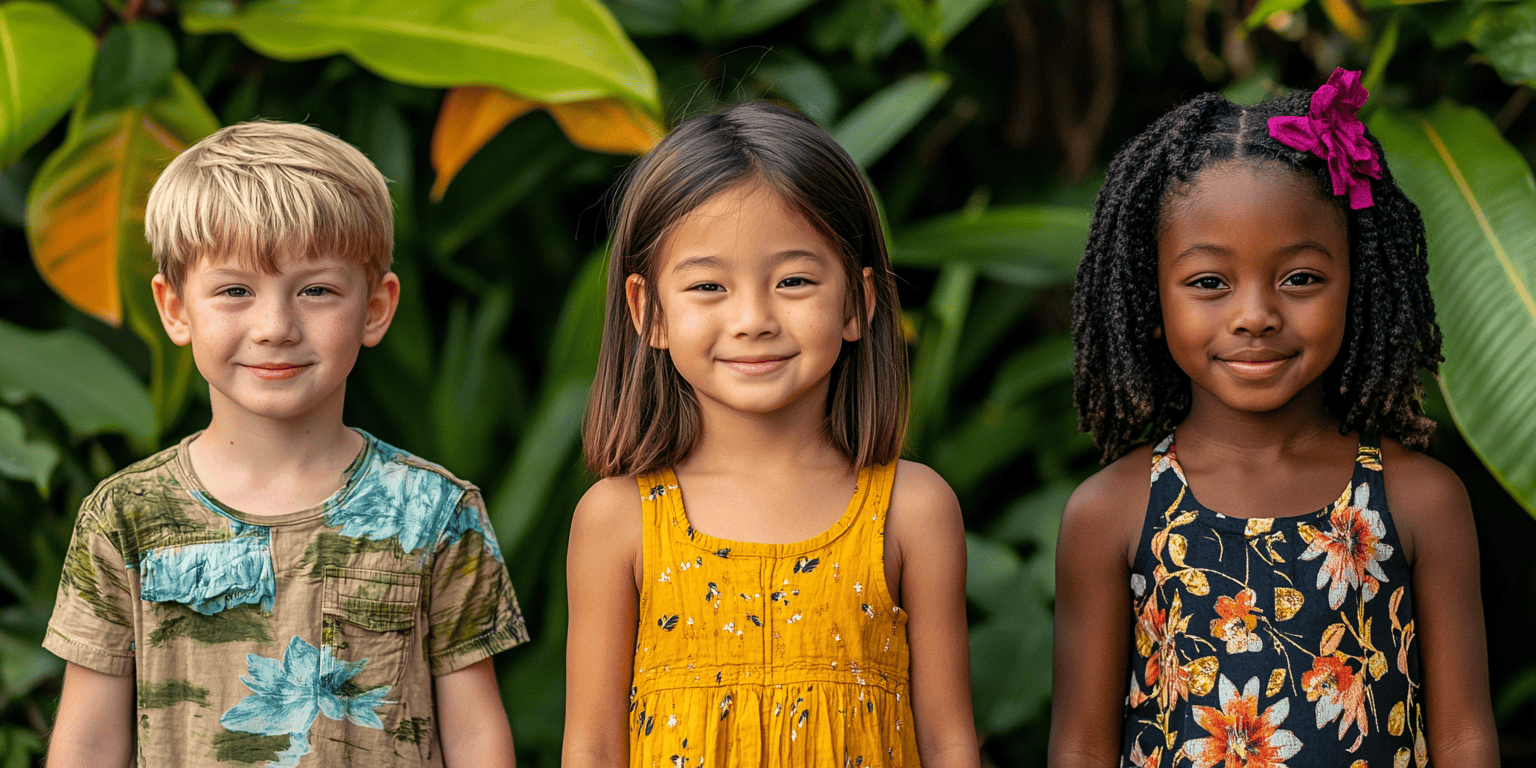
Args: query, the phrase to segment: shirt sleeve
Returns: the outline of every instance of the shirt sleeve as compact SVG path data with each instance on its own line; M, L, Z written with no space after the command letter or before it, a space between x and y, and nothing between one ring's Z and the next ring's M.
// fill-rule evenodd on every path
M432 569L428 610L429 620L428 655L433 675L441 675L460 669L527 640L528 635L503 558L479 491L471 488L459 501L438 543Z
M97 492L83 503L66 553L55 605L43 644L45 649L66 660L105 674L128 675L134 672L134 624L132 616L137 598L131 585L136 579L132 579L108 516L99 509L103 494Z

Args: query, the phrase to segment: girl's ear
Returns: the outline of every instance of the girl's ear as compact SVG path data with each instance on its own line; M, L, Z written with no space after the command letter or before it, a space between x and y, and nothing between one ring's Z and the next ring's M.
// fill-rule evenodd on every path
M399 302L400 294L399 278L392 272L386 272L370 292L364 328L363 345L370 347L377 345L383 338L391 323Z
M179 292L170 285L163 274L157 273L152 280L152 291L156 307L167 336L178 346L185 346L190 343L190 326L187 319L185 303Z
M876 308L876 297L873 285L872 267L865 267L862 271L863 293L865 301L865 311L864 324L872 323ZM862 334L858 317L849 317L843 332L843 339L850 342L859 340Z
M630 274L625 282L626 300L630 317L637 334L642 336L646 333L644 327L649 305L649 298L644 277L637 274ZM656 327L651 329L650 338L645 340L648 345L657 349L668 349L668 344L664 317L657 316Z

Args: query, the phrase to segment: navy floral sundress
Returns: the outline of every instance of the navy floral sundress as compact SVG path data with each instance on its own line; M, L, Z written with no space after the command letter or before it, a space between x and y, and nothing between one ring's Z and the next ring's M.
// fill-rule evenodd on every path
M1300 768L1306 766L1397 768L1428 766L1408 563L1386 504L1379 441L1363 436L1350 482L1333 504L1316 512L1293 517L1245 519L1225 516L1199 504L1187 485L1170 435L1153 452L1150 501L1131 576L1134 622L1129 691L1123 728L1122 765L1209 768Z

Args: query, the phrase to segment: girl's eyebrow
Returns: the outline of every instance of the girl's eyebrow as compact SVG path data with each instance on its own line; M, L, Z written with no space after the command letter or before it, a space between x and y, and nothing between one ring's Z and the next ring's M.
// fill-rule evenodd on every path
M1232 256L1235 252L1230 248L1216 243L1194 243L1173 257L1170 266L1176 266L1181 262L1202 252L1206 252L1221 256ZM1315 251L1335 259L1336 255L1320 242L1312 240L1304 240L1276 249L1276 253L1287 256L1304 251Z
M687 258L679 261L671 271L675 274L691 269L712 268L725 268L725 258L716 255ZM773 255L770 266L777 266L786 262L800 260L807 260L822 263L826 261L827 257L816 252L802 249L789 249Z

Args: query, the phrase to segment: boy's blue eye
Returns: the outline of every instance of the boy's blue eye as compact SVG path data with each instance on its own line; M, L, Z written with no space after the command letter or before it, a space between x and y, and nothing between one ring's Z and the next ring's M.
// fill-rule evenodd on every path
M308 296L322 296L331 293L330 289L323 286L312 286L304 288L301 292L301 295Z
M219 294L235 298L241 298L250 296L251 294L249 290L243 287L237 286L231 286L220 291Z

